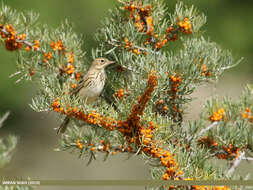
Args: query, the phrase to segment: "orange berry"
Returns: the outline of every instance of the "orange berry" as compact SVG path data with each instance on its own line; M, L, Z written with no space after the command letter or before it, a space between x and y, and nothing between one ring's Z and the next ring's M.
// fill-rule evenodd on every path
M31 49L31 47L30 46L26 46L25 49L26 51L30 51Z
M74 88L72 89L77 88L77 84L72 84L71 87Z
M30 68L29 71L29 75L32 76L36 73L35 72L33 68Z
M207 71L207 69L206 65L202 65L201 67L203 72Z
M245 109L246 112L251 112L251 111L247 106Z

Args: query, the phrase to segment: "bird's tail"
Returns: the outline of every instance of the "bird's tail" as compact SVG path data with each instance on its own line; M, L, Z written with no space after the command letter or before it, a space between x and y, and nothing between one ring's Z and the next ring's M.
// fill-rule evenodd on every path
M57 134L62 133L64 133L65 132L70 121L70 119L67 115L67 118L66 116L64 120L58 129L57 130Z

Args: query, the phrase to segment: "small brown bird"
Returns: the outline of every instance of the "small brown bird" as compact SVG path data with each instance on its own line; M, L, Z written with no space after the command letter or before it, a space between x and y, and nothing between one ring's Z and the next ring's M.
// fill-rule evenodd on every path
M87 73L80 82L78 86L72 93L72 95L78 95L85 99L87 104L89 104L95 101L97 97L99 97L104 87L106 76L105 72L105 68L109 65L115 63L112 61L107 60L109 59L103 58L98 58L94 60ZM64 120L63 122L57 130L57 134L61 132L62 134L66 131L68 123L70 122L70 118L68 115Z

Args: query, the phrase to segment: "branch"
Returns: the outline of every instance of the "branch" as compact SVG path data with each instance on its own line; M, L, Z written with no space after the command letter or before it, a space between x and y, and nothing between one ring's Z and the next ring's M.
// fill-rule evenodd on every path
M121 47L121 42L117 40L113 39L111 41L107 41L107 43L116 47ZM144 51L149 51L147 50L149 49L145 48L138 46L134 45L131 47Z
M226 177L231 177L235 170L237 168L244 157L245 156L245 152L242 152L235 160L232 165L232 166L227 172Z

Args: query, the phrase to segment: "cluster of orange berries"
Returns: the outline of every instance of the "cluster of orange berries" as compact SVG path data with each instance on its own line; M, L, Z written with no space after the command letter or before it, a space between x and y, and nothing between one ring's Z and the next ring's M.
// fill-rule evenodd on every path
M221 109L217 109L219 110L215 112L210 116L209 120L212 122L214 122L219 121L223 119L225 115L225 109L223 108L219 108Z
M179 88L180 83L182 83L182 80L180 76L176 76L172 75L168 78L170 78L171 86L170 92L173 94L176 94L178 90L178 86Z
M169 151L165 150L164 150L160 147L159 146L157 141L152 140L153 135L154 131L158 126L155 127L153 123L151 122L149 122L149 126L147 127L148 128L140 127L139 131L140 139L142 136L142 141L144 145L143 152L152 156L152 157L159 158L162 165L162 166L166 167L166 170L163 176L163 179L166 180L173 179L177 179L177 176L182 176L183 174L183 172L179 169L178 165L175 160L173 156Z
M178 33L176 29L173 29L175 28L171 26L166 29L166 35L162 35L160 36L157 34L155 34L146 39L146 40L145 44L148 45L152 44L154 48L158 50L162 48L164 46L170 41L176 41L178 38L178 34L176 33Z
M133 106L131 114L129 118L128 117L128 121L131 121L133 123L138 123L140 118L139 115L143 115L143 112L145 108L147 103L150 99L151 94L154 90L158 83L156 74L155 72L151 72L149 75L148 80L148 87L140 98L138 98L138 103Z
M66 49L65 48L63 45L63 44L61 40L56 41L58 42L51 42L50 44L51 48L55 51L58 50L60 52L61 51L65 52Z
M2 38L5 38L5 48L10 51L18 50L18 49L22 48L23 44L22 42L26 37L25 33L17 36L13 26L9 24L4 27L1 23L0 26L0 34Z
M250 109L247 107L246 106L244 113L242 113L242 117L245 119L248 119L248 121L253 123L253 115L251 113L251 109Z
M88 123L88 124L99 125L111 131L116 129L124 135L127 136L132 135L132 132L131 127L129 121L124 121L124 122L120 120L118 121L110 117L106 117L99 114L94 111L88 114L86 114L82 111L77 109L76 107L66 106L66 109L63 104L62 105L57 97L51 105L52 108L54 112L57 112L66 115L74 117L79 120L81 120Z
M82 72L79 72L75 73L75 78L77 81L80 80L81 76L82 76Z
M206 136L207 137L203 137L199 139L198 140L198 144L200 145L204 145L210 148L217 149L218 145L218 143L211 138L210 138Z
M69 54L68 52L68 57L67 59L68 63L66 67L65 64L62 64L62 66L59 70L60 75L62 75L64 73L68 74L66 75L71 75L75 73L75 68L73 64L74 62L74 57L72 52L70 52ZM57 49L59 50L57 51L62 51L65 56L65 49L62 44L61 41L57 41L60 43L54 47L53 47L54 51ZM59 47L58 48L54 48L56 47ZM75 77L76 79L76 74Z
M141 150L144 152L149 155L150 155L155 158L159 158L162 165L162 166L166 167L166 170L163 176L164 181L165 180L174 179L181 179L177 177L183 175L183 172L179 169L178 164L175 160L173 156L169 151L165 150L160 147L159 146L157 141L153 140L152 139L154 131L158 126L153 126L155 125L151 122L149 122L149 126L146 128L145 129L142 125L139 129L139 139L142 139L143 145L144 143L144 148Z
M33 50L34 49L36 51L38 51L40 48L40 42L38 40L34 40ZM27 47L29 47L28 45Z
M142 141L144 145L149 145L151 142L155 126L154 128L154 126L152 122L149 122L149 126L148 128L140 127L139 132L140 137L143 137Z
M121 121L116 121L114 118L102 116L94 111L88 114L86 114L82 111L77 109L76 107L66 106L66 108L64 108L64 105L60 103L59 99L57 97L52 104L51 105L51 106L53 110L54 111L65 115L72 116L79 120L82 120L90 124L96 125L100 125L107 129L112 131L113 130L117 127L120 132L124 133L126 132L123 128L125 124ZM128 131L129 133L131 132L129 131Z
M78 139L77 142L77 146L79 149L83 149L84 148L84 144L82 143L80 139Z
M148 83L150 86L153 92L155 86L159 85L158 84L158 79L157 81L158 77L156 75L156 71L151 71L151 72L148 77Z
M49 51L48 53L44 53L44 55L43 62L46 63L51 59L52 59L52 53Z
M182 170L180 170L180 169L177 162L176 162L174 157L172 156L174 155L169 152L170 151L164 150L160 148L160 149L156 150L154 149L152 150L156 153L153 154L159 154L156 157L160 158L160 161L163 166L166 167L166 170L162 178L164 180L168 180L170 179L177 180L181 179L181 177L183 174Z
M171 26L167 28L166 31L166 35L168 40L170 41L174 41L178 40L178 34L176 33L178 33L176 29L172 26Z
M181 82L182 84L182 79L180 75L172 75L169 77L171 85L170 86L170 92L172 96L171 97L171 101L170 99L172 106L173 104L173 109L175 113L173 113L174 117L176 117L176 113L181 113L182 111L181 109L176 106L176 102L174 101L178 98L177 94L179 85L180 85Z
M125 5L124 9L130 11L130 18L135 22L135 26L138 28L139 32L146 32L149 36L153 35L154 27L152 22L152 18L150 15L152 9L151 5L148 5L144 7L142 7L138 5L133 3L128 3L130 4Z
M114 93L114 96L121 100L122 100L125 95L127 95L129 94L125 92L124 89L120 88L122 89L120 89Z
M128 42L130 41L125 37L124 40L125 46L123 47L129 51L132 51L134 54L139 55L141 54L141 51L137 48L133 48L132 46L132 42Z
M69 53L68 54L68 63L73 64L74 62L74 57L72 52L71 52Z
M148 39L147 37L145 44L148 45L152 44L154 47L154 48L158 50L159 49L160 49L167 44L168 40L167 37L162 36L158 37L160 36L158 34L154 34L154 35L149 37Z
M156 35L154 32L154 27L153 20L152 16L150 16L152 8L151 4L146 6L145 7L137 2L134 3L133 2L125 4L124 9L130 11L130 19L134 22L136 27L137 27L139 32L144 32L149 36L146 41L146 45L153 45L154 48L158 50L160 49L167 44L168 41L175 41L178 39L178 35L179 31L180 31L186 34L191 34L192 32L192 25L190 19L187 17L183 18L183 20L178 19L177 26L175 27L171 26L166 29L166 36L162 37L163 36L159 37L157 33ZM139 50L137 49L133 50L138 54L140 54Z
M146 45L150 44L151 41L155 41L154 46L155 49L160 49L168 43L168 41L174 41L178 40L178 31L180 30L182 32L186 34L191 34L192 32L191 28L192 28L191 22L190 22L189 18L186 17L182 20L184 21L178 21L178 23L179 29L176 27L171 26L166 29L166 36L164 37L160 36L162 37L159 38L158 34L153 35L152 37L147 39L146 44Z
M78 85L75 83L73 84L71 84L71 88L73 89L77 88Z
M193 185L192 188L194 190L230 190L232 189L227 186L205 186Z
M239 156L239 150L241 150L237 147L233 147L232 143L227 146L222 146L222 148L223 152L220 152L216 153L216 157L219 159L233 159ZM208 137L203 137L197 141L199 145L204 145L208 147L209 148L211 148L216 151L219 149L219 146L217 142L212 139Z
M169 109L167 105L163 105L165 104L165 101L162 99L160 99L160 100L156 102L156 107L161 113L165 114Z
M77 72L77 74L76 72L74 76L77 81L79 81L82 75L82 73L81 72ZM70 71L68 72L68 70L63 71L66 72L68 75L68 73L72 74L74 74L72 73L76 70L73 69L73 65L71 68L70 66ZM77 83L73 83L72 85L71 83L71 88L74 89L78 87L78 84ZM69 65L71 65L70 63Z
M201 71L202 69L201 76L205 77L204 76L210 77L211 76L211 72L207 70L207 69L206 65L201 65Z
M27 45L25 48L26 51L29 51L33 48L34 51L39 51L40 49L40 42L38 40L34 40L34 45Z
M235 147L231 144L227 145L229 146L222 146L222 148L224 152L220 153L217 153L216 155L218 159L232 159L236 158L240 155L239 151L241 150L237 147Z
M142 115L148 101L150 100L152 92L154 91L155 85L156 87L158 83L157 81L157 77L155 72L151 72L149 75L148 80L148 87L140 98L138 98L138 103L134 105L131 111L131 113L126 121L121 124L124 126L123 130L127 132L124 134L132 135L132 129L137 129L141 128L140 121L140 116Z
M225 186L206 186L196 185L192 185L191 188L191 190L231 190L229 187ZM186 178L183 180L192 181L195 179L191 178ZM170 189L175 189L175 188L174 186L170 186L169 190Z
M185 33L186 34L192 34L192 27L190 19L187 17L186 17L182 20L180 20L180 18L178 18L178 22L177 23L180 28L181 32Z
M59 72L61 76L64 72L65 73L68 75L71 75L75 73L75 69L73 65L68 63L66 67L63 63L62 66L63 67L59 68Z
M167 38L161 39L158 40L159 37L158 34L154 34L154 30L153 19L150 15L152 8L151 4L144 7L139 6L132 3L131 4L125 5L125 9L130 11L130 18L135 22L135 26L137 27L139 32L145 32L149 37L147 39L145 44L148 45L151 43L153 44L156 49L159 49L163 47L168 41L168 39ZM135 13L134 15L135 11L137 11L136 16ZM136 53L138 53L137 49L136 51L135 49Z
M176 114L182 112L182 110L176 106L176 102L175 101L177 97L177 93L180 83L182 83L182 80L180 76L171 75L169 78L170 80L171 85L170 86L170 92L172 96L171 96L170 100L170 104L171 104L174 111L173 116L176 117ZM164 100L162 99L161 99L156 102L156 107L159 113L161 114L165 114L169 111L169 107L166 105Z
M39 51L40 49L40 44L39 40L34 40L34 45L30 46L31 45L27 45L25 48L26 51L29 51L33 48L34 51Z
M154 36L156 40L155 39L156 42L154 44L154 48L156 49L160 49L167 44L168 40L166 36L165 38L163 37L159 37L158 34L155 34ZM149 45L152 40L152 38L148 38L146 42L146 45Z
M67 66L64 72L69 75L72 75L75 71L75 69L73 65L71 64L67 64Z
M15 31L13 26L9 24L4 27L1 23L0 26L0 34L2 38L6 38L5 41L5 46L7 50L13 51L22 48L24 40L26 39L26 34L17 35L16 36ZM60 69L59 68L60 74L65 73L69 75L71 75L75 73L75 69L73 65L74 61L74 57L72 52L71 51L68 55L68 64L67 66L63 65ZM58 42L51 42L50 45L53 50L54 51L58 50L58 52L61 52L64 56L65 54L66 49L64 46L61 40L56 41ZM40 50L40 44L39 40L34 40L34 44L32 45L27 45L25 48L26 51L30 51L32 48L35 52ZM52 53L50 50L47 54L47 52L44 53L44 57L42 61L42 62L47 63L51 58L52 60ZM33 76L35 72L33 68L29 70L29 76Z

